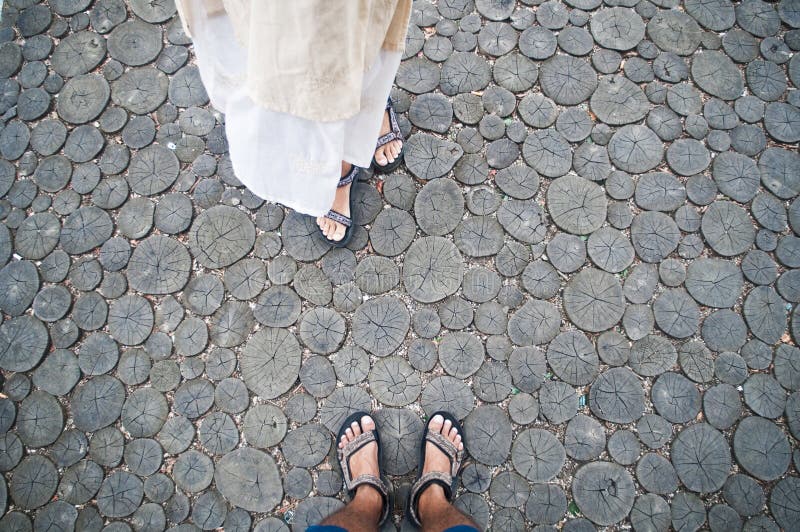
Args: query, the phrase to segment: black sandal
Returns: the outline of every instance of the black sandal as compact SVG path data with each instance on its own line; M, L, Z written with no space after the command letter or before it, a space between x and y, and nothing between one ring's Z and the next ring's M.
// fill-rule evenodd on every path
M345 234L341 240L334 240L329 238L323 234L323 237L327 242L335 247L343 247L347 245L352 236L353 230L353 219L352 219L354 208L352 188L351 186L349 197L349 206L351 217L348 217L338 212L331 209L324 217L332 220L346 227ZM349 185L355 182L360 174L360 168L353 164L351 169L346 175L341 177L337 185L337 188Z
M417 508L420 495L432 484L441 485L448 500L452 500L455 494L458 482L458 476L465 452L462 448L460 452L454 444L440 433L430 432L428 426L430 422L430 418L425 427L420 447L417 479L411 488L407 501L407 507L406 511L408 519L418 527L422 527ZM432 443L450 458L451 467L449 473L437 471L433 471L423 474L426 444L428 442ZM461 436L464 448L466 448L465 434L458 420L450 412L438 411L431 416L441 415L445 421L449 420Z
M337 448L342 437L354 421L360 425L361 417L370 415L363 411L352 414L345 419L338 433L336 442L338 459L340 464L345 485L349 495L353 497L357 488L362 485L369 485L376 489L383 499L381 516L378 524L379 528L389 517L391 505L391 494L390 485L376 475L363 474L353 479L350 474L349 463L350 458L364 446L374 441L378 448L378 464L382 462L382 448L378 432L377 423L374 430L363 432L353 440L347 443L344 448Z
M396 140L403 141L404 139L397 120L397 116L394 110L391 98L389 98L386 106L386 110L389 114L389 119L391 130L387 133L379 137L377 141L376 149L380 148L392 141ZM403 147L393 162L383 165L378 164L373 156L372 165L376 172L383 174L387 174L399 167L403 160Z

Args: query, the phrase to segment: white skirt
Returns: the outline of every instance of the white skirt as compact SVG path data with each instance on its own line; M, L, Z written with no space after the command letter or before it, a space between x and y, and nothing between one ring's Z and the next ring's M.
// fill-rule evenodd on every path
M360 112L347 120L328 122L317 122L266 109L253 102L246 91L243 81L247 61L246 52L236 41L229 18L224 13L210 17L200 16L191 23L197 67L213 106L224 114L231 161L236 177L256 195L266 200L282 204L299 212L315 216L325 215L332 205L343 161L362 167L368 167L372 161L388 96L400 62L401 52L381 51L364 76ZM192 13L205 14L203 0L193 0L197 5Z

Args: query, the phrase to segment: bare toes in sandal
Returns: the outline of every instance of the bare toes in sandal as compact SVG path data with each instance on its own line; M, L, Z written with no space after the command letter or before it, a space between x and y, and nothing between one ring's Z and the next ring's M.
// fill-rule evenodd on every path
M387 103L386 108L373 160L373 166L375 170L380 173L388 173L393 171L402 163L402 144L403 136L398 123L391 99L390 97Z

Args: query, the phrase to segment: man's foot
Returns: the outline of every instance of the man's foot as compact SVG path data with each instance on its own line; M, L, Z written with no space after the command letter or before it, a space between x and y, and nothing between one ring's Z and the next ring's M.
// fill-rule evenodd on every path
M378 165L385 166L395 161L402 149L403 144L401 140L392 140L385 145L377 148L375 151L375 161ZM389 112L387 109L384 114L379 136L383 136L391 131L391 126L389 118Z
M316 219L318 227L320 228L324 236L330 240L337 241L341 241L344 237L347 228L342 224L324 216L321 216ZM347 217L351 217L349 199L350 201L350 191L352 183L337 188L334 200L331 209ZM352 168L351 164L343 162L341 176L345 176Z
M390 513L390 489L380 477L379 456L381 451L379 435L374 421L366 412L360 411L352 414L344 420L338 432L338 450L337 455L344 478L346 490L353 497L343 508L325 518L321 524L335 526L346 530L374 532L379 529L381 524L386 521Z
M423 474L433 471L443 472L449 475L451 471L451 459L435 445L428 441L425 448L425 458L423 468ZM445 420L442 416L437 414L430 419L428 426L429 432L438 432L453 443L458 451L463 451L462 436L449 420ZM426 509L430 509L447 502L444 490L440 485L434 483L427 487L419 496L418 502L419 514L423 519L426 514Z
M375 441L366 444L353 454L349 460L350 476L354 479L363 474L368 474L380 478L380 472L378 460L378 447ZM354 422L346 430L338 444L340 450L362 433L374 430L376 426L374 420L369 416L362 416L360 423ZM371 505L374 503L375 510L379 515L383 502L382 495L371 485L365 484L356 488L356 497Z

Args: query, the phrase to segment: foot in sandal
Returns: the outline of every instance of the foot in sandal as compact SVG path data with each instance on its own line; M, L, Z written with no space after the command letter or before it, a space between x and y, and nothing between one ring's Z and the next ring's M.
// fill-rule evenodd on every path
M463 527L459 530L477 530L475 523L451 504L457 484L457 480L464 454L464 437L462 428L454 416L445 412L438 412L431 417L424 435L419 478L412 487L409 499L409 516L414 523L426 530L445 530L452 527Z
M375 422L366 412L357 412L347 418L339 431L337 439L338 448L337 453L344 479L345 487L352 499L346 506L323 521L322 525L335 525L348 530L358 531L367 530L376 530L390 515L391 489L380 477L381 442Z
M403 155L403 136L398 123L396 114L394 110L391 98L388 99L372 164L375 171L383 174L392 172L402 163Z
M352 213L351 188L354 181L359 176L359 168L342 161L342 175L338 184L333 204L328 213L324 216L317 217L316 222L324 237L335 246L343 246L348 243L352 230Z
M380 473L378 459L378 444L374 441L370 441L349 456L349 471L351 479L355 479L362 475L369 475L380 478ZM356 441L359 436L363 433L374 431L376 428L374 420L369 416L362 416L360 422L354 421L345 429L345 433L338 442L338 447L342 452L349 443ZM380 503L381 499L377 491L374 486L367 484L363 484L357 488L357 493L366 492L377 497L377 502Z

